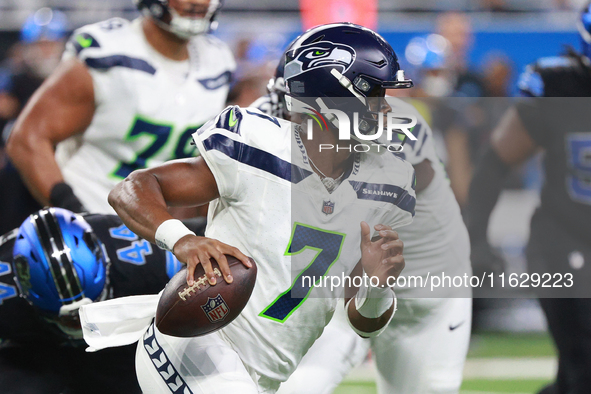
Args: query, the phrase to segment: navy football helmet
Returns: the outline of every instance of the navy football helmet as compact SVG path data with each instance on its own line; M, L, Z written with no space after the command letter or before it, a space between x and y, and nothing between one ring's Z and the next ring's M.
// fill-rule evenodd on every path
M589 3L583 10L578 21L577 26L581 37L582 45L582 52L586 57L591 58L591 3Z
M399 89L413 87L413 81L406 79L399 65L397 56L388 42L375 32L367 28L349 23L333 23L312 28L297 38L285 55L284 77L286 82L288 107L294 100L319 112L334 109L341 110L348 114L355 112L359 114L359 131L367 136L376 132L378 125L378 120L381 104L371 105L373 98L384 98L386 89ZM337 127L335 118L329 118L333 126Z
M20 225L13 250L13 265L22 296L32 305L38 308L46 319L58 325L61 330L70 336L79 337L80 331L78 316L79 307L108 297L110 290L108 273L109 269L108 259L102 243L94 234L89 224L79 215L61 208L47 208L31 215Z
M137 7L144 15L151 17L163 28L182 38L187 39L193 36L207 33L217 28L217 24L216 17L222 6L222 0L210 0L209 6L205 16L202 18L194 18L182 17L173 9L169 5L169 0L133 0Z

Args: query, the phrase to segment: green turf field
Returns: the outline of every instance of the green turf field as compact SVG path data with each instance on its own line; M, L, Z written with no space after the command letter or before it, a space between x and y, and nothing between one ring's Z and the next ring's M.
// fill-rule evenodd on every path
M480 357L540 357L555 356L555 350L550 337L546 334L498 334L487 334L473 335L471 339L470 348L468 355L469 358Z
M492 393L536 393L541 388L545 386L548 382L547 380L464 380L462 387L462 393L468 394L471 393L477 394Z
M472 337L468 359L468 363L474 364L480 362L491 363L493 370L495 365L502 365L510 360L519 363L523 360L524 369L527 369L527 363L540 361L547 364L553 362L555 355L555 351L550 338L544 334L479 334ZM491 394L502 393L523 394L536 393L539 389L552 380L552 372L547 373L545 377L527 378L527 371L523 372L524 377L514 378L503 378L503 368L499 368L499 377L486 377L488 378L466 376L462 385L461 394ZM334 394L376 394L376 386L371 377L365 376L364 377L348 378L335 390ZM533 375L539 375L539 371L533 370ZM487 372L494 376L494 371Z
M519 393L535 393L549 381L543 380L467 380L463 382L461 394L475 394L510 393L514 394ZM376 394L377 392L374 382L345 382L335 390L334 394Z

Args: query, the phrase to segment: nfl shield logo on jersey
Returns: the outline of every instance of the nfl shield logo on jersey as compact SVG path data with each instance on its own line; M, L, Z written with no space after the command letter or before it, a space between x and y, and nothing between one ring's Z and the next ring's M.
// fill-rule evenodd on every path
M322 212L327 215L332 214L334 211L334 207L335 203L330 201L323 201L323 203Z
M216 297L212 298L208 297L208 300L206 304L201 306L211 323L214 323L224 319L229 312L229 307L219 293Z

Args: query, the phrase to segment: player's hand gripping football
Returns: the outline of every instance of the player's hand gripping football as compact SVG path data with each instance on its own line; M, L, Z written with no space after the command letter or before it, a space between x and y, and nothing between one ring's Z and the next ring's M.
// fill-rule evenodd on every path
M361 253L362 251L361 263L366 274L370 277L374 276L379 278L379 287L387 286L387 280L389 276L397 278L405 266L405 261L403 255L403 242L398 238L398 233L388 226L380 224L374 226L374 229L379 232L379 239L372 241L370 227L366 222L361 222ZM395 283L390 279L391 284Z
M175 245L173 252L180 262L187 264L187 285L192 286L194 282L194 272L197 265L202 264L209 283L212 286L216 284L216 278L210 260L212 257L218 263L224 278L227 283L232 283L233 279L225 254L233 256L242 262L247 267L251 269L252 265L247 257L237 248L226 244L214 239L191 235L187 235L179 240Z

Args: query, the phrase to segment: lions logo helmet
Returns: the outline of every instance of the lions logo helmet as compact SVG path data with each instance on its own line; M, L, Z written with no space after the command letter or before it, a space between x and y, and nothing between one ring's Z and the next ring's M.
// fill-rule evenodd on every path
M359 113L359 131L367 135L375 134L378 126L378 113L382 104L380 100L374 100L370 98L383 98L387 89L409 88L413 86L412 81L404 77L404 73L400 68L396 54L388 42L372 30L350 23L335 23L312 28L297 38L285 54L284 76L286 83L287 104L294 104L293 108L310 108L321 113L333 109L341 110L348 114ZM334 118L329 120L336 127L338 121Z

